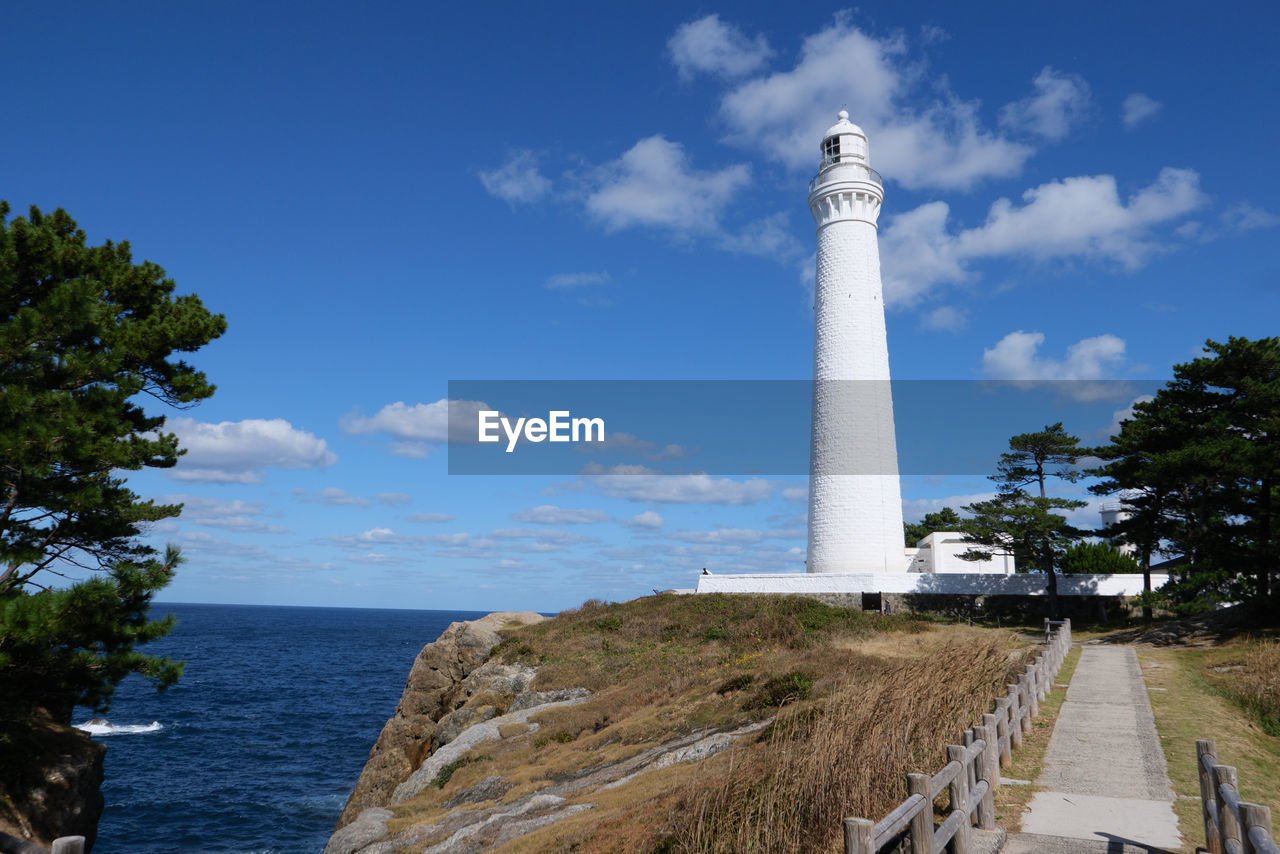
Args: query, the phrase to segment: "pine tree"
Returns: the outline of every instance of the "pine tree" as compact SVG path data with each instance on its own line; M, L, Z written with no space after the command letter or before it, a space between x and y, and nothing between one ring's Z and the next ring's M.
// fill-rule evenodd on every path
M129 491L121 472L174 465L180 453L175 435L163 432L164 417L146 412L143 401L187 408L215 391L203 374L173 355L196 350L225 331L225 319L208 311L194 295L173 297L175 283L153 262L134 263L127 242L88 246L83 232L62 209L46 215L33 206L27 218L8 219L9 206L0 201L0 698L0 711L15 714L14 705L39 706L65 720L75 702L103 705L126 672L140 672L163 686L177 677L177 665L137 653L133 647L166 633L171 623L145 618L152 594L166 583L178 558L173 551L161 561L138 539L142 524L178 515L181 505L158 505ZM99 571L103 573L60 590L58 580Z
M999 485L996 498L963 507L973 517L961 520L959 527L968 542L983 547L966 551L959 556L967 560L986 560L993 549L1011 552L1021 568L1035 567L1044 572L1051 616L1056 619L1061 616L1055 568L1065 550L1086 534L1067 523L1066 517L1053 511L1077 509L1086 505L1084 501L1048 496L1048 481L1076 482L1082 475L1074 466L1083 453L1078 438L1065 432L1060 422L1038 432L1014 435L1009 441L1009 452L1002 454L997 464L997 473L989 477Z
M1280 494L1280 337L1255 340L1233 337L1224 343L1206 341L1205 356L1174 367L1174 378L1148 402L1138 403L1110 445L1092 451L1105 462L1092 473L1107 479L1091 489L1101 494L1124 491L1124 503L1134 514L1111 533L1139 547L1145 566L1156 549L1186 556L1186 566L1176 571L1169 593L1184 604L1195 600L1244 598L1264 602L1276 596L1274 576L1280 552L1276 542Z
M932 533L940 531L956 531L962 519L953 508L944 507L939 511L925 514L921 521L917 523L904 523L905 542L907 547L915 547L920 540Z

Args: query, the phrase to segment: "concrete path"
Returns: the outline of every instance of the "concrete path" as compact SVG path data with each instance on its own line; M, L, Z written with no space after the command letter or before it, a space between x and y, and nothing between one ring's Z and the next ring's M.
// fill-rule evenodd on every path
M1010 837L1004 854L1030 854L1034 852L1157 852L1182 846L1173 806L1174 796L1137 658L1132 646L1085 645L1052 734L1035 794L1022 818L1022 833Z

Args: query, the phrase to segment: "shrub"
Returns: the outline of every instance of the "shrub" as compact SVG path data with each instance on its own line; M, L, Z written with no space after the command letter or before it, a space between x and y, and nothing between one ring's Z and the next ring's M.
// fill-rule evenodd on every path
M813 677L802 671L797 671L768 679L757 693L743 705L743 709L749 710L774 707L805 699L809 695L814 683Z
M735 691L742 690L751 686L753 679L753 674L742 674L731 678L722 683L716 690L716 694L723 695Z
M443 789L456 771L468 765L482 761L490 761L494 758L486 753L481 755L465 755L456 760L441 767L432 783L437 789Z

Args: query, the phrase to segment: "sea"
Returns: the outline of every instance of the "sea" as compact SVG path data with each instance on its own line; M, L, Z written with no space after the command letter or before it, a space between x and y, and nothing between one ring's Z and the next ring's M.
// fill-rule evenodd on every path
M169 854L183 852L286 854L321 851L384 723L392 715L417 652L454 621L479 618L484 612L182 604L155 604L153 614L175 613L178 623L171 634L143 650L187 662L180 682L162 693L137 676L125 679L106 713L77 708L73 721L106 746L104 792L106 804L93 854Z

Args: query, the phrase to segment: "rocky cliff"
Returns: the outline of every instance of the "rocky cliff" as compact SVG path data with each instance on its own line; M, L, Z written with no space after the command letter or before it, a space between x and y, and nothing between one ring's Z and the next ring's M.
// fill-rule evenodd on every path
M544 851L609 854L625 851L833 850L839 845L843 815L883 815L902 798L890 781L901 781L920 755L936 755L1007 680L1011 660L1007 633L987 636L977 629L935 628L908 616L883 616L793 597L651 596L618 604L591 602L546 621L533 615L495 614L476 622L455 624L417 657L395 717L387 722L325 854L390 854L401 851L453 854Z
M103 764L106 748L75 728L39 718L15 728L6 728L8 737L0 754L0 832L48 848L58 836L84 835L88 847L92 846L104 804L100 787L104 777Z
M473 703L462 709L472 697L491 694L496 702L507 701L533 677L521 668L492 668L468 680L501 640L501 630L540 622L546 618L534 612L496 612L478 620L452 623L437 640L426 645L415 659L399 704L382 730L337 823L338 830L353 822L366 808L387 806L396 787L405 782L431 751L455 737L467 723L482 721L497 715L495 702Z

